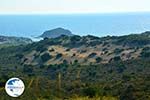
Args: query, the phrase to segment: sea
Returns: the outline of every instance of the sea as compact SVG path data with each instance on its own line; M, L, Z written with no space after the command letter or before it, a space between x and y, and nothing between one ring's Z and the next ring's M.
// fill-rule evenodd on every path
M6 14L8 15L0 15L0 35L10 36L25 37L32 38L32 39L41 35L45 31L60 27L70 30L73 34L84 36L85 35L93 35L101 37L106 36L118 36L132 34L136 34L141 33L146 31L150 31L150 12L143 12L137 13L134 12L130 13L113 13L85 14L36 14L32 15L32 14L21 15L17 14L12 15Z

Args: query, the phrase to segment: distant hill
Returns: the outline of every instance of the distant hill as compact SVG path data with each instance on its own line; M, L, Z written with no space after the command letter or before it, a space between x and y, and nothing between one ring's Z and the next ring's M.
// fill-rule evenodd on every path
M40 37L45 38L45 37L50 38L54 38L58 37L62 35L71 36L73 36L72 32L69 30L61 28L57 28L55 29L49 30L44 32Z
M7 36L0 36L0 45L8 45L6 46L11 45L16 45L25 44L32 43L32 40L28 38L19 37Z

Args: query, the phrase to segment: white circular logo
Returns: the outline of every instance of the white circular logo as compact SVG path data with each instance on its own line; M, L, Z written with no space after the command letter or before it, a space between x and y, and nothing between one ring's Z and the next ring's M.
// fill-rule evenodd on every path
M24 91L25 87L23 81L18 78L12 78L8 80L5 85L5 89L8 95L12 97L17 97L21 95Z

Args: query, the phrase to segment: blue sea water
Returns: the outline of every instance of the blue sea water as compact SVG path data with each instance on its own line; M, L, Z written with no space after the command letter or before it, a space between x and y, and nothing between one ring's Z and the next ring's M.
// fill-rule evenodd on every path
M49 14L45 15L0 15L0 35L12 36L27 37L36 37L42 34L44 31L59 27L62 27L68 29L72 31L72 33L79 35L85 35L89 34L94 35L101 37L101 36L114 35L118 35L116 36L134 33L139 33L150 30L150 13L146 12L148 13L120 13L100 14L68 14L60 15L62 14L52 15Z

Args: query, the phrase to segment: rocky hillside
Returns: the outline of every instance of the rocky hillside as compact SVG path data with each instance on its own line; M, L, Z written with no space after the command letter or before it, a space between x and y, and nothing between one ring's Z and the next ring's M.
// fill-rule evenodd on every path
M144 32L146 33L139 34L135 34L124 36L117 37L115 36L110 36L99 38L100 37L90 36L91 35L80 37L82 36L77 36L77 35L69 37L70 36L61 36L57 38L43 40L37 43L33 43L33 44L27 46L26 48L28 48L25 54L22 59L22 63L26 64L37 65L44 65L55 64L66 63L71 64L71 63L90 64L94 64L107 63L115 61L124 61L134 59L138 59L142 57L150 57L150 32Z

